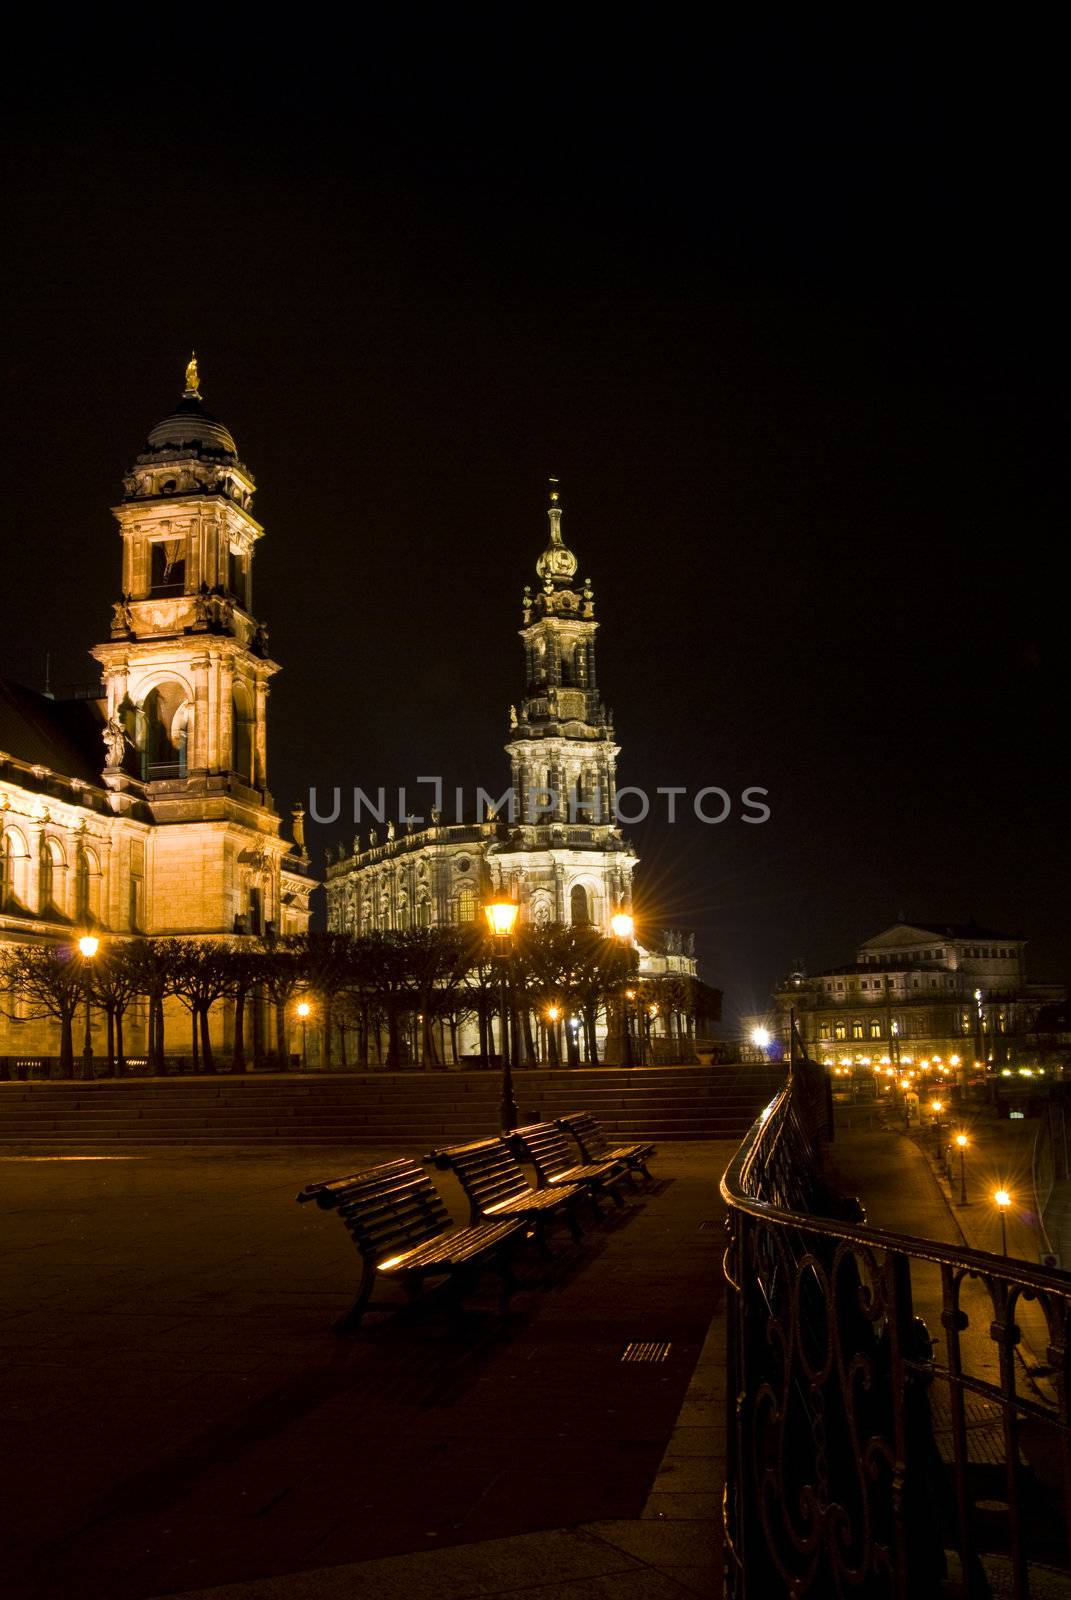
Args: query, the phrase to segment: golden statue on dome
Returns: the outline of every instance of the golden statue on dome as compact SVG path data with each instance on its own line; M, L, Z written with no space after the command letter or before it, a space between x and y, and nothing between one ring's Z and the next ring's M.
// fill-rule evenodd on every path
M197 361L195 352L191 352L191 357L186 369L185 378L187 394L199 395L199 378Z

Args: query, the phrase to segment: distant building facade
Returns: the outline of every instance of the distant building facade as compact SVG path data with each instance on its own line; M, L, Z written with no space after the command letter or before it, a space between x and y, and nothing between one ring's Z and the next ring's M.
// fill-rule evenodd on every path
M288 933L307 929L312 879L297 809L297 840L285 841L267 781L267 709L270 680L279 668L269 655L267 630L252 611L252 565L262 528L251 515L254 483L226 427L208 414L202 401L194 362L177 411L153 428L123 485L123 498L114 511L122 542L122 582L108 638L93 650L104 680L99 694L65 702L0 680L0 943L62 943L91 928L106 935ZM50 1026L0 1017L0 1055L50 1050ZM132 1016L129 1049L139 1049L137 1014Z
M812 1057L834 1067L935 1062L966 1070L977 1062L998 1068L1035 1047L1040 1016L1065 993L1060 987L1027 983L1024 938L973 925L900 923L861 943L852 962L813 974L793 972L779 986L775 997L781 1038L787 1048L790 1012L795 1011L801 1036Z

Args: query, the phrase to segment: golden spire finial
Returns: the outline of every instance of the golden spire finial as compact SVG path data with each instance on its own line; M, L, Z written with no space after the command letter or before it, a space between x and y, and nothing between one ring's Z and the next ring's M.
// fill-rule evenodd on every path
M549 478L550 490L550 501L552 505L556 505L560 498L558 487L559 481L557 477L552 476Z
M199 378L197 361L195 352L191 352L191 357L186 369L185 377L186 387L186 394L199 396Z

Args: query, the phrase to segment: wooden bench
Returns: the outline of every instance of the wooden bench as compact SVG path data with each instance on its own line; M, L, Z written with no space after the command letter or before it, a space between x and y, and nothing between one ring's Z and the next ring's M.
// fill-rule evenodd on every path
M533 1163L540 1187L552 1189L561 1185L582 1184L595 1199L605 1190L619 1208L625 1204L618 1189L627 1169L620 1162L605 1160L576 1164L572 1147L561 1129L550 1123L540 1123L513 1130L511 1138Z
M502 1281L504 1307L514 1287L510 1259L529 1231L525 1220L512 1218L456 1229L440 1196L422 1167L410 1158L400 1158L349 1176L308 1186L297 1197L299 1202L315 1201L322 1210L337 1210L361 1255L363 1270L354 1305L337 1326L348 1331L359 1327L378 1274L399 1279L408 1293L415 1294L426 1278L447 1277L458 1293L485 1268L495 1271Z
M581 1231L575 1215L576 1205L588 1192L583 1184L559 1184L551 1188L532 1190L522 1169L505 1140L494 1137L469 1144L436 1151L428 1158L441 1168L454 1171L469 1202L471 1223L506 1217L522 1218L534 1227L536 1242L544 1252L550 1254L544 1234L548 1223L561 1219L565 1221L575 1239L579 1239Z
M630 1173L640 1172L647 1181L652 1181L647 1162L656 1152L656 1144L640 1142L611 1147L602 1128L596 1119L588 1113L575 1113L557 1119L557 1126L576 1140L583 1162L590 1163L609 1161L622 1163Z

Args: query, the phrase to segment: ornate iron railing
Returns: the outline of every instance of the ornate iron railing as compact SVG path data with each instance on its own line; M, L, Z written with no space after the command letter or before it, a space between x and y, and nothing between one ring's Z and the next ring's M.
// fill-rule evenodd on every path
M756 1122L721 1182L728 1210L728 1444L725 1500L726 1592L734 1600L858 1597L988 1596L1063 1593L1050 1572L1068 1569L1071 1531L1071 1431L1068 1406L1071 1279L1063 1273L863 1226L828 1184L822 1151L826 1106L818 1108L796 1068L789 1085ZM1036 1358L1024 1356L1024 1324Z

